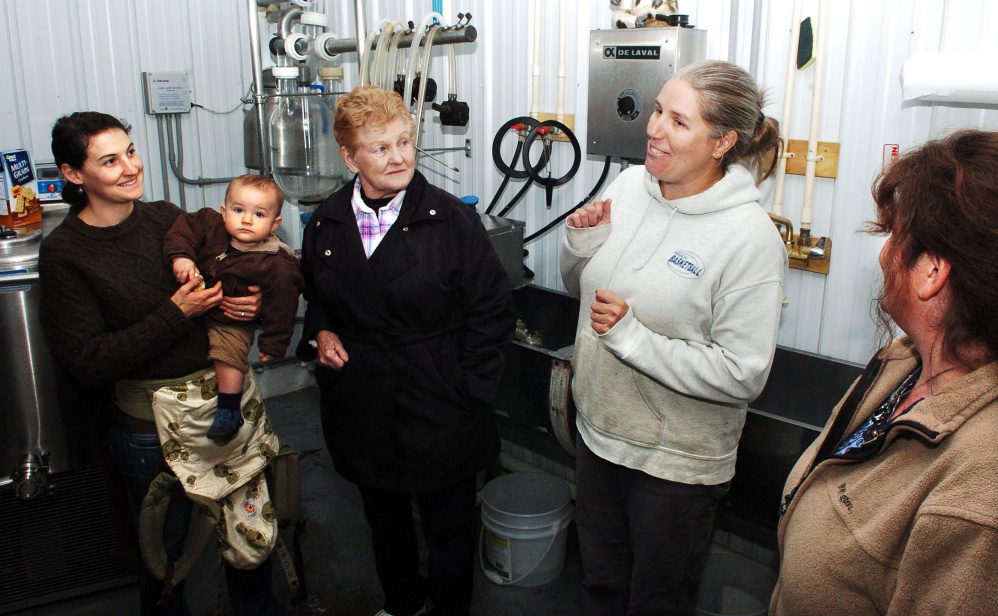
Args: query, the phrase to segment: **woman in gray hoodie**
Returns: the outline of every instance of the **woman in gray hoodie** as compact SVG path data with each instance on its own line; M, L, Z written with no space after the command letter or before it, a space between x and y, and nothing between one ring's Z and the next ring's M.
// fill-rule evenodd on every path
M780 235L759 203L757 183L771 174L781 150L777 121L762 115L763 98L750 74L727 62L707 61L685 68L664 84L648 123L648 143L646 164L624 170L601 198L570 215L560 266L566 288L587 306L580 315L575 346L573 393L578 409L577 516L583 564L584 615L692 614L718 502L728 491L748 402L760 393L768 376L777 338L788 260ZM760 163L776 153L765 170Z

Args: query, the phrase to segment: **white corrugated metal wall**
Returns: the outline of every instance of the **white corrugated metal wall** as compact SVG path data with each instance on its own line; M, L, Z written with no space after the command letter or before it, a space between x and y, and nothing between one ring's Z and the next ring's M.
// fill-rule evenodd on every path
M831 3L825 94L819 140L841 143L838 179L817 179L813 231L835 240L829 277L791 270L788 285L789 306L784 310L780 344L862 363L874 348L874 328L869 305L878 285L877 253L883 240L857 232L872 213L870 184L881 165L884 144L899 144L902 150L963 125L998 129L998 112L993 108L902 104L899 77L902 61L917 51L976 51L998 53L998 40L988 34L998 25L998 5L987 0L841 0ZM56 117L78 109L97 109L125 118L134 125L133 137L147 166L146 191L148 198L164 197L156 119L145 115L140 76L143 71L188 71L195 103L222 113L237 107L251 84L246 8L243 0L34 0L30 3L0 2L0 55L0 148L31 147L38 161L50 160L49 131ZM461 172L457 173L427 159L420 166L432 181L459 195L477 194L485 207L502 179L491 159L492 138L500 124L529 111L533 13L535 0L443 0L444 16L453 22L458 12L471 12L479 41L457 47L459 98L470 103L472 118L468 128L441 127L434 113L428 113L423 147L456 147L471 139L472 158L460 152L437 155ZM792 0L681 0L680 7L696 26L708 30L708 57L731 60L749 69L769 92L768 116L781 114ZM182 117L187 177L223 177L242 173L242 109L226 115L198 109ZM609 27L611 4L602 0L569 3L566 112L574 115L579 139L585 141L588 31ZM510 215L525 220L529 234L587 195L602 169L602 160L588 158L573 182L556 190L554 207L546 209L542 190L533 189ZM558 2L547 0L543 3L541 111L554 113L558 34ZM528 263L542 286L561 288L556 261L561 235L557 230L530 244ZM431 7L431 0L372 0L364 4L369 28L383 17L419 21ZM799 71L790 132L793 139L806 139L814 70ZM352 0L319 0L318 7L330 17L330 30L342 39L356 36ZM220 204L224 186L186 187L187 209ZM785 194L785 215L798 222L804 178L790 176ZM437 50L431 70L442 94L447 86L445 53ZM356 84L356 54L346 54L338 62L346 69L345 88ZM556 175L569 166L569 146L557 145L553 163ZM170 176L170 199L179 201L179 182ZM817 15L817 0L805 0L804 15ZM297 221L286 213L288 235L298 233ZM767 209L773 196L771 181L763 186ZM506 203L519 187L512 183L502 199ZM609 180L620 171L614 162ZM264 23L265 39L273 27Z

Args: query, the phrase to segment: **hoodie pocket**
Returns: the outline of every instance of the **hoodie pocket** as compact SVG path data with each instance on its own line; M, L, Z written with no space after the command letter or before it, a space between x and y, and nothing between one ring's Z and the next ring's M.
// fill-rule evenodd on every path
M636 387L632 369L605 348L598 336L588 327L584 327L577 337L573 358L573 395L578 409L588 423L602 433L632 442L649 445L658 445L663 428L661 415L657 409L646 403Z
M660 417L659 431L655 436L655 443L659 448L692 458L708 461L718 461L727 459L734 455L745 419L745 407L713 403L705 400L689 397L667 387L639 371L632 371L633 383L642 400L642 404Z

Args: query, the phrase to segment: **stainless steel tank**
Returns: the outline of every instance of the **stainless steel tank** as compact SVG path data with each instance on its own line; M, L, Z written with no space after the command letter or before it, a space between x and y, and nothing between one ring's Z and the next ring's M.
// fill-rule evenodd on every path
M65 204L45 205L43 223L16 230L12 237L0 238L0 384L0 487L12 483L18 497L28 499L46 492L48 475L95 464L97 459L94 448L95 442L85 416L60 412L59 393L61 384L57 378L54 362L40 327L38 312L41 291L38 276L38 252L43 234L55 227L65 214Z

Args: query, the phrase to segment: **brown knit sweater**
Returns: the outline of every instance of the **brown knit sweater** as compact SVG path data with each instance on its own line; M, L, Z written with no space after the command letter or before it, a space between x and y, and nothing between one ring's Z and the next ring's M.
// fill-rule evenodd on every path
M183 210L165 201L149 203L136 201L131 215L120 224L110 227L92 227L72 213L43 241L40 250L39 270L42 290L40 320L52 351L58 361L85 387L96 389L120 379L169 378L186 375L209 365L206 330L201 319L188 319L170 299L178 287L170 269L162 258L163 237Z

